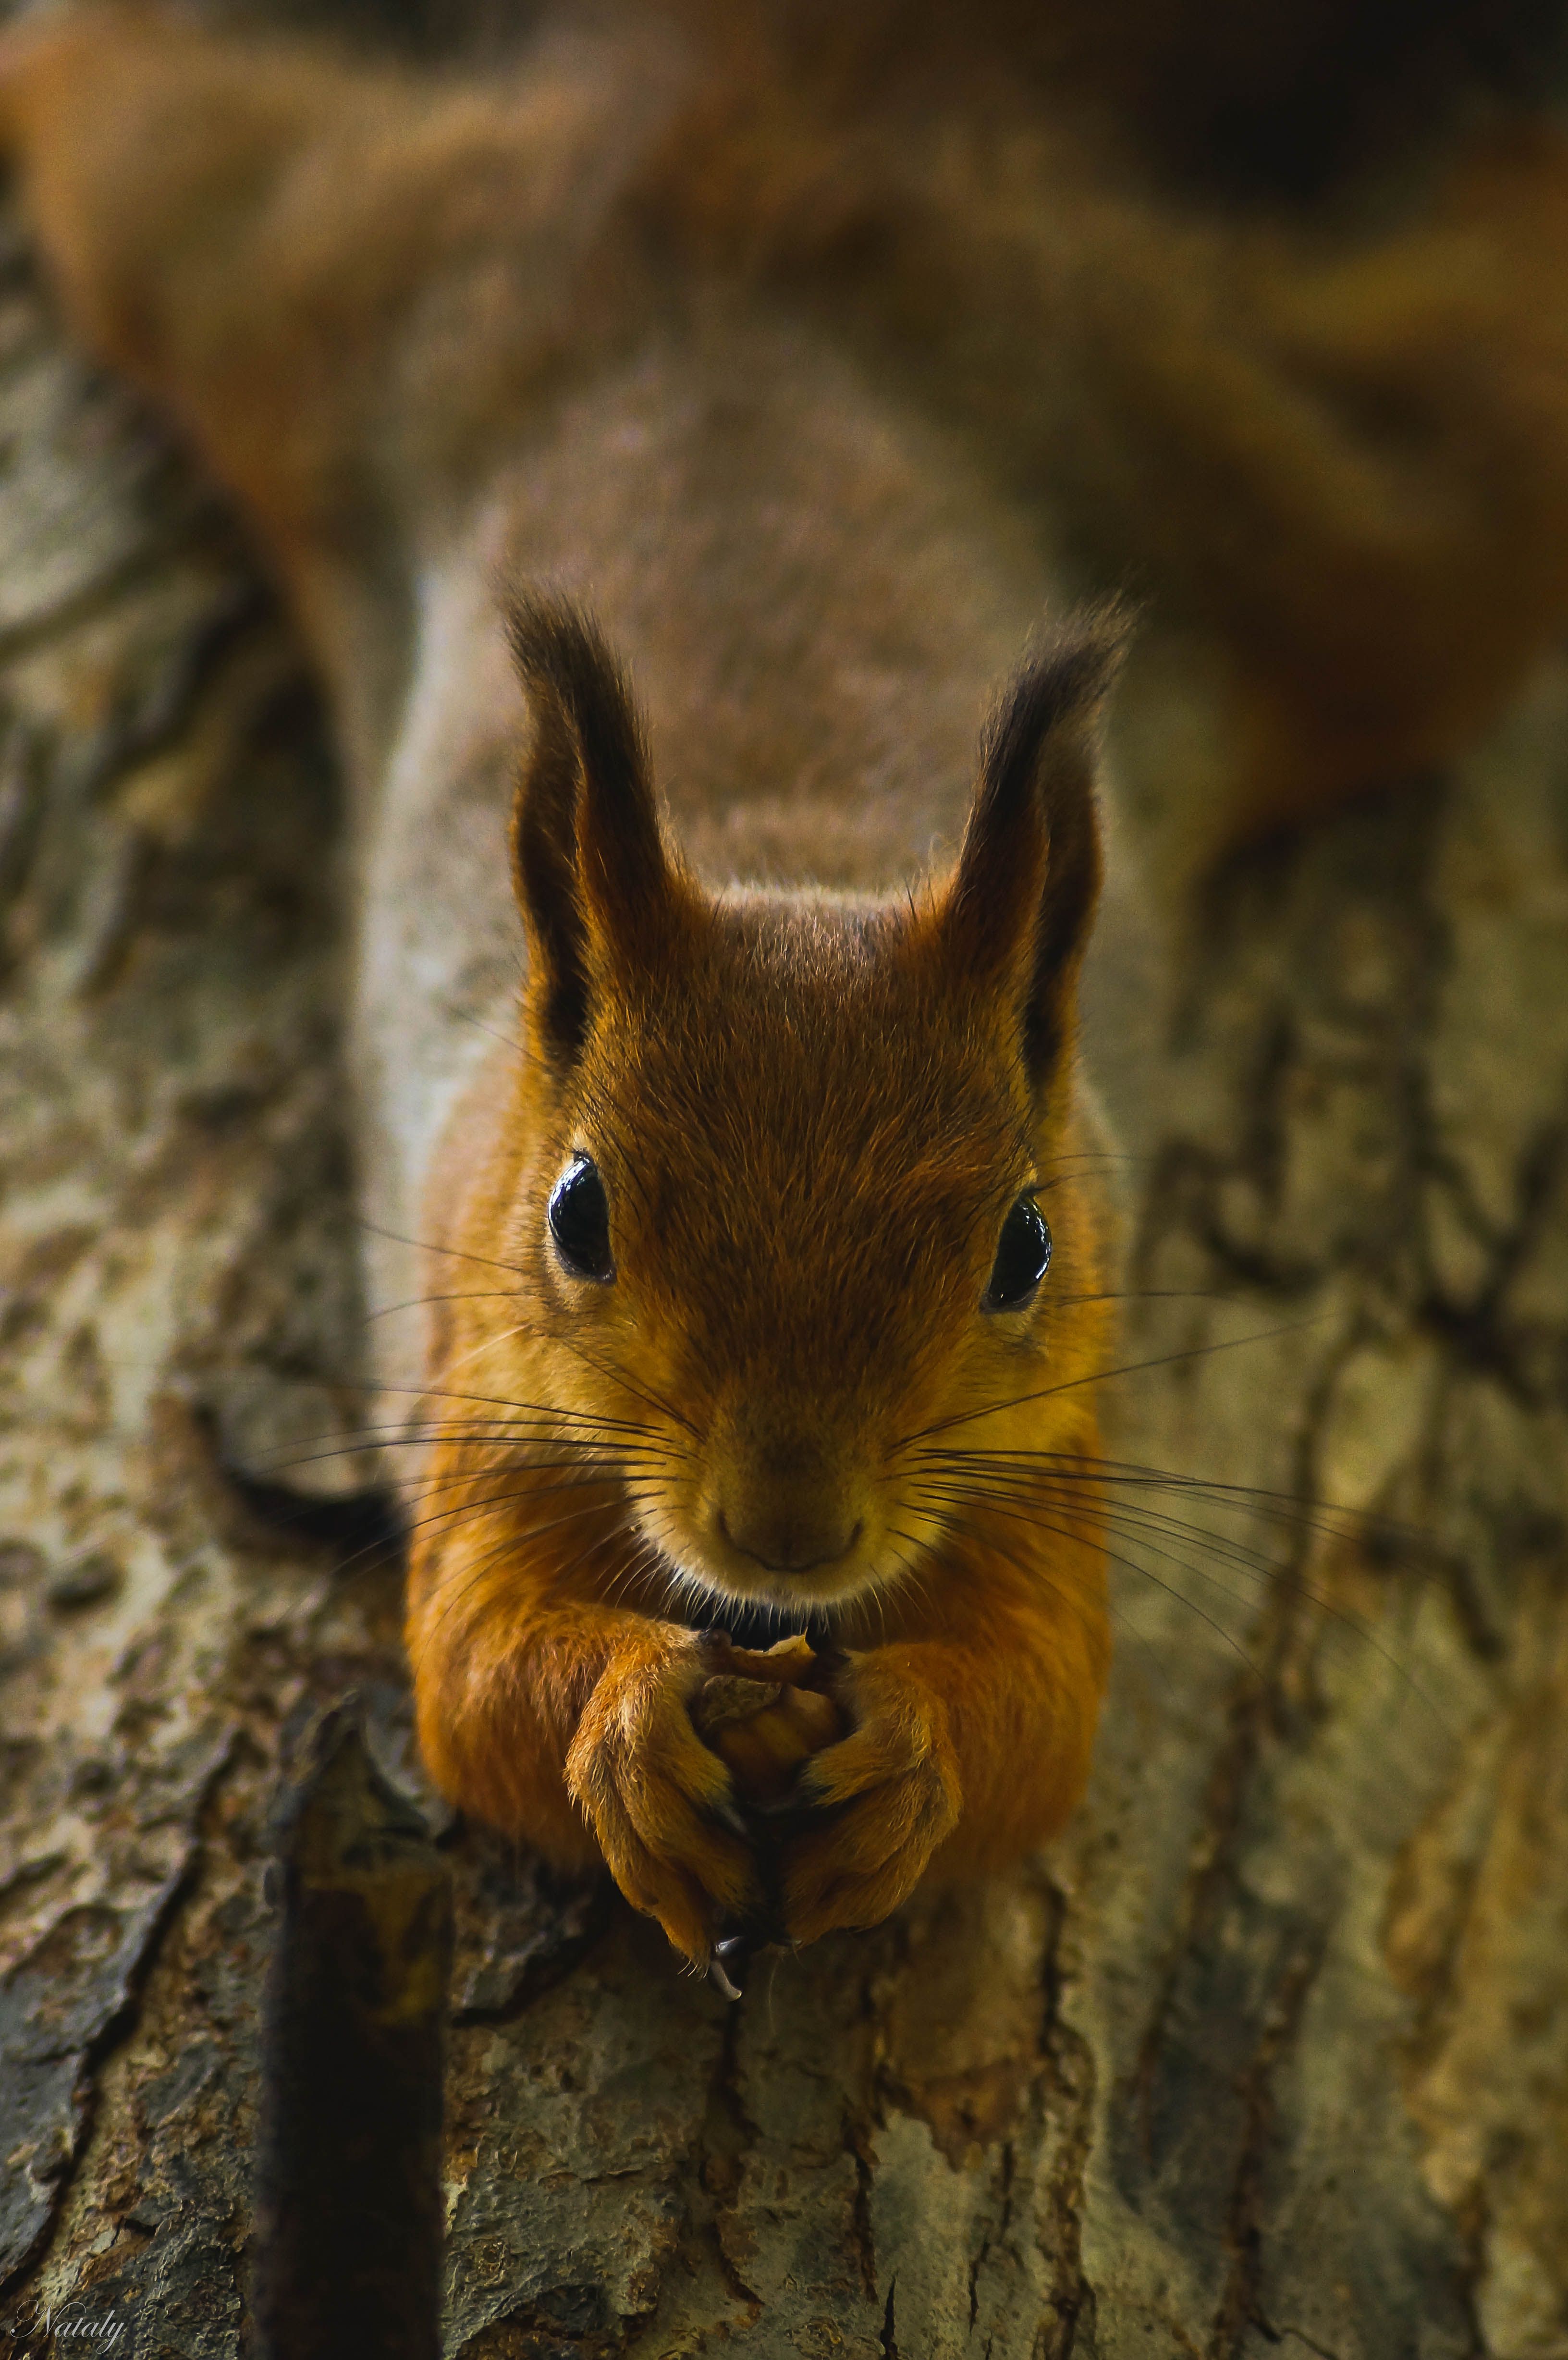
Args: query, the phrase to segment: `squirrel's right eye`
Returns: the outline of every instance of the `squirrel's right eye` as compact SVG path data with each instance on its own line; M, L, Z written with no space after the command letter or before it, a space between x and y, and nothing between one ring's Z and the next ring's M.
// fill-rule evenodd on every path
M549 1228L562 1261L573 1275L604 1283L615 1276L610 1240L609 1209L604 1185L596 1165L586 1154L577 1154L550 1194L548 1211Z
M1016 1200L1003 1225L992 1273L982 1305L987 1311L1021 1308L1029 1300L1049 1269L1052 1247L1051 1231L1032 1194L1027 1191Z

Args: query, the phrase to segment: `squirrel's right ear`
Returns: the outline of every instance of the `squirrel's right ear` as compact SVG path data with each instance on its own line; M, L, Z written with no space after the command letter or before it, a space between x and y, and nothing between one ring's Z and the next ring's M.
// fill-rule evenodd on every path
M519 779L510 830L515 880L530 949L528 1013L536 1045L555 1064L568 1066L580 1054L591 1024L596 989L615 978L645 973L657 962L674 917L679 887L658 818L644 735L626 680L593 620L567 602L520 597L508 604L507 635L530 705L534 737Z
M1047 1090L1057 1075L1074 1024L1075 987L1098 900L1103 861L1096 790L1100 713L1124 652L1127 625L1120 608L1108 608L1075 617L1037 644L998 703L982 748L981 766L956 868L936 917L944 964L962 988L1004 1002L1032 1091Z

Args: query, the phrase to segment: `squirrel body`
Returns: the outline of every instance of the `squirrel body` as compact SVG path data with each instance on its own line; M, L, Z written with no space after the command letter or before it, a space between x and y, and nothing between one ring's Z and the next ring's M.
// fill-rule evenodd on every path
M799 1940L882 1918L927 1874L1001 1866L1056 1830L1083 1789L1107 1665L1095 1382L1110 1358L1113 1226L1099 1118L1077 1054L1086 993L1093 1068L1136 1120L1127 1048L1150 1013L1125 895L1084 976L1103 867L1095 733L1120 635L1104 616L1031 633L1060 598L1039 419L1170 556L1208 631L1198 723L1164 758L1208 778L1204 843L1390 775L1462 737L1568 606L1568 457L1554 330L1533 320L1529 268L1481 286L1489 222L1563 186L1557 151L1476 166L1453 300L1442 294L1447 199L1343 257L1277 225L1223 230L1088 170L1079 134L1023 124L1009 93L994 145L917 113L945 162L912 198L884 122L811 104L637 12L547 26L515 74L434 82L133 16L93 16L10 36L0 55L0 109L60 292L82 338L169 407L257 520L332 687L354 795L355 978L351 1035L377 1368L412 1529L408 1634L424 1758L451 1798L568 1864L598 1860L694 1961L737 1924ZM691 1708L739 1661L746 1677L807 1683L797 1781L768 1840ZM1377 322L1399 290L1433 428L1414 461L1380 447L1405 364ZM1446 366L1477 325L1506 346L1517 311L1530 363L1486 404ZM1380 674L1346 622L1344 585L1367 563L1388 644ZM725 1622L812 1633L812 1668L728 1647ZM833 308L865 287L877 252L887 366ZM976 716L1027 648L981 747Z

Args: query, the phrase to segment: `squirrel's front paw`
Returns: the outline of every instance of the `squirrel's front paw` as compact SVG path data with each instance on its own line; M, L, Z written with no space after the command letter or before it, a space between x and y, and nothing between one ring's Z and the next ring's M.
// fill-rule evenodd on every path
M760 1901L754 1863L725 1765L698 1737L688 1710L689 1699L714 1667L710 1644L698 1634L670 1625L648 1622L611 1656L582 1715L565 1765L568 1790L591 1824L617 1886L637 1909L657 1918L673 1945L697 1962L707 1962L719 1920L745 1918Z
M893 1659L893 1652L873 1650L853 1656L836 1692L855 1724L851 1735L812 1755L800 1775L800 1800L833 1816L790 1841L783 1857L783 1896L789 1937L803 1943L837 1928L867 1928L883 1920L913 1890L935 1850L957 1824L961 1800L957 1766L942 1701L933 1690Z

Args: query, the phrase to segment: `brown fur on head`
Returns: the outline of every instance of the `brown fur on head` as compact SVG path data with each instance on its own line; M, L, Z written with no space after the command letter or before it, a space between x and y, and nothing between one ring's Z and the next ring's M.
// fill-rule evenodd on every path
M625 683L592 625L568 607L518 604L510 628L536 722L514 822L517 877L531 957L513 1169L485 1251L518 1269L537 1324L491 1366L486 1389L659 1433L630 1491L644 1556L697 1592L803 1611L895 1593L945 1526L942 1504L920 1480L920 1444L933 1429L1026 1395L1029 1405L988 1417L985 1438L1002 1448L1022 1418L1036 1448L1081 1432L1083 1398L1064 1392L1057 1415L1040 1395L1091 1371L1104 1344L1100 1226L1082 1164L1085 1134L1073 1076L1076 978L1099 884L1092 732L1120 639L1114 621L1089 619L1036 648L998 708L954 875L903 901L700 890L664 845L640 730ZM1008 1210L1032 1191L1055 1240L1049 1276L1013 1308L985 1300ZM582 1203L608 1212L607 1250L577 1269L550 1229L551 1194L572 1175Z

